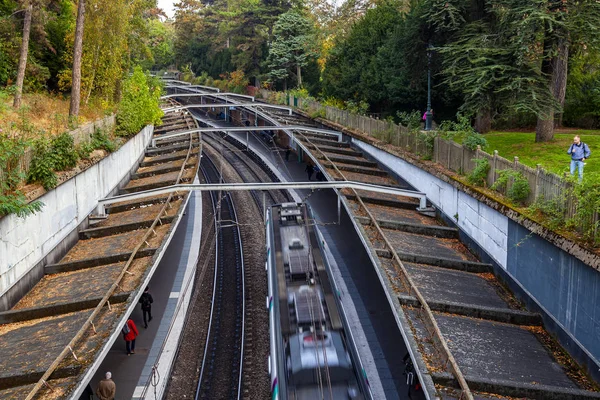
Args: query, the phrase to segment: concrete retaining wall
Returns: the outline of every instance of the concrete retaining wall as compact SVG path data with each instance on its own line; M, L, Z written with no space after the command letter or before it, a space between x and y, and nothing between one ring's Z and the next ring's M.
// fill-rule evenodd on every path
M585 366L592 375L599 376L600 344L600 272L504 215L448 183L404 160L354 138L353 143L365 153L405 180L416 189L425 193L447 221L456 225L461 231L461 237L484 262L490 262L496 266L496 273L530 309L542 313L546 327L579 362Z
M118 189L119 185L128 180L132 170L136 169L139 160L144 156L144 151L152 136L153 126L147 126L119 149L91 167L38 198L45 206L41 212L21 219L15 215L10 215L0 219L0 311L7 309L43 276L43 265L57 262L77 240L77 228L86 224L86 216L96 208L98 199L106 197Z

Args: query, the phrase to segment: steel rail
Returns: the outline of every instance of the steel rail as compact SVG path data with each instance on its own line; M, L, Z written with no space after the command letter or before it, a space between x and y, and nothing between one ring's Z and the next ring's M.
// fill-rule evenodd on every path
M235 102L230 103L207 103L191 104L180 106L161 109L165 114L171 112L178 111L191 108L206 108L241 107L247 108L258 107L263 107L275 109L285 110L289 112L289 116L293 114L293 110L291 107L250 102Z
M193 132L239 132L262 131L279 131L294 130L312 132L335 136L340 142L342 137L341 133L335 131L317 128L308 127L300 125L277 125L273 126L259 126L237 127L196 128ZM164 134L156 138L152 139L151 147L156 147L156 142L159 141L185 135L190 131L181 131L169 134ZM293 139L293 133L291 136Z
M59 365L69 353L74 354L74 349L76 344L83 336L114 292L119 286L119 284L133 262L136 254L141 248L150 236L150 234L155 233L154 229L159 222L161 217L166 210L174 194L170 194L167 200L155 218L152 224L146 231L140 242L136 246L120 273L92 313L86 320L83 325L75 335L63 349L55 359L50 366L30 391L25 400L32 400ZM190 136L190 143L188 149L188 153L176 180L177 183L182 177L185 167L193 148L193 143L191 133Z
M255 101L255 97L253 96L246 95L229 92L219 92L215 93L192 93L172 94L164 95L160 97L161 100L170 98L179 97L202 97L206 96L219 97L239 97L247 99L251 99L253 103ZM193 86L188 86L183 89L188 89Z
M394 248L389 241L376 219L367 207L354 187L350 187L359 202L362 209L364 209L376 230L385 243L392 255L393 259L399 266L403 276L410 287L406 288L413 292L424 310L428 319L434 330L434 334L437 338L450 364L454 376L457 380L462 390L461 399L464 394L467 400L473 400L473 396L462 372L450 350L445 339L425 298L413 281ZM332 162L326 154L305 136L300 134L303 138L329 162L340 177L345 180L346 178L334 162Z
M105 205L124 201L141 199L153 196L181 191L190 191L194 190L201 191L231 191L264 190L303 189L307 190L330 189L355 189L402 196L407 197L416 198L420 200L420 207L415 209L426 209L426 195L421 192L411 191L390 187L352 181L341 181L311 182L273 182L265 183L261 182L253 183L234 183L212 184L179 184L133 193L115 196L99 200L97 208L97 214L101 216L105 215Z

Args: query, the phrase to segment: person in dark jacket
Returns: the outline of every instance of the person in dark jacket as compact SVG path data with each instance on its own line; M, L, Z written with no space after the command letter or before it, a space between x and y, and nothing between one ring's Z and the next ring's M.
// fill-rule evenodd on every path
M129 318L126 323L122 330L123 337L126 343L126 347L127 355L135 354L135 340L139 333L135 324L133 320Z
M148 322L152 321L151 307L153 300L152 296L149 292L149 287L146 287L145 291L141 296L139 301L141 304L143 315L144 327L147 328L148 326Z
M591 156L591 152L587 144L581 142L580 135L575 135L573 144L569 148L567 153L571 156L570 171L571 175L574 175L576 169L578 169L579 179L581 182L583 175L584 161Z
M312 176L314 172L314 168L312 164L308 163L305 169L305 172L307 172L308 180L311 181Z

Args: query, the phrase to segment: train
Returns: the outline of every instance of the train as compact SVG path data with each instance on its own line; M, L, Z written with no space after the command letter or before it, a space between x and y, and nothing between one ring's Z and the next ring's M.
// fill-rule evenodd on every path
M329 265L311 218L310 208L306 203L291 203L269 206L266 217L268 294L267 305L269 311L270 337L269 373L271 380L271 400L337 400L341 399L362 400L372 400L367 379L360 365L356 348L352 343L343 309L335 290Z

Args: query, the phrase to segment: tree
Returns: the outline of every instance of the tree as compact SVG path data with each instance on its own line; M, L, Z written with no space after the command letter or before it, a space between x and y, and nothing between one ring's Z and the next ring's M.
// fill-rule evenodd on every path
M16 84L16 88L13 105L14 109L20 107L23 88L23 85L28 54L30 32L31 28L32 10L33 6L27 0L23 5L25 8L25 14L23 32L18 68Z
M76 23L74 46L73 53L72 84L70 105L69 114L70 118L77 118L80 106L81 80L81 65L83 41L85 4L85 0L79 0Z
M287 84L287 79L291 76L294 69L298 87L302 87L302 76L301 69L309 64L309 62L317 56L314 28L310 20L301 13L295 10L292 10L280 15L273 29L273 33L274 39L270 46L267 61L268 68L270 69L269 76L276 81L283 81Z

